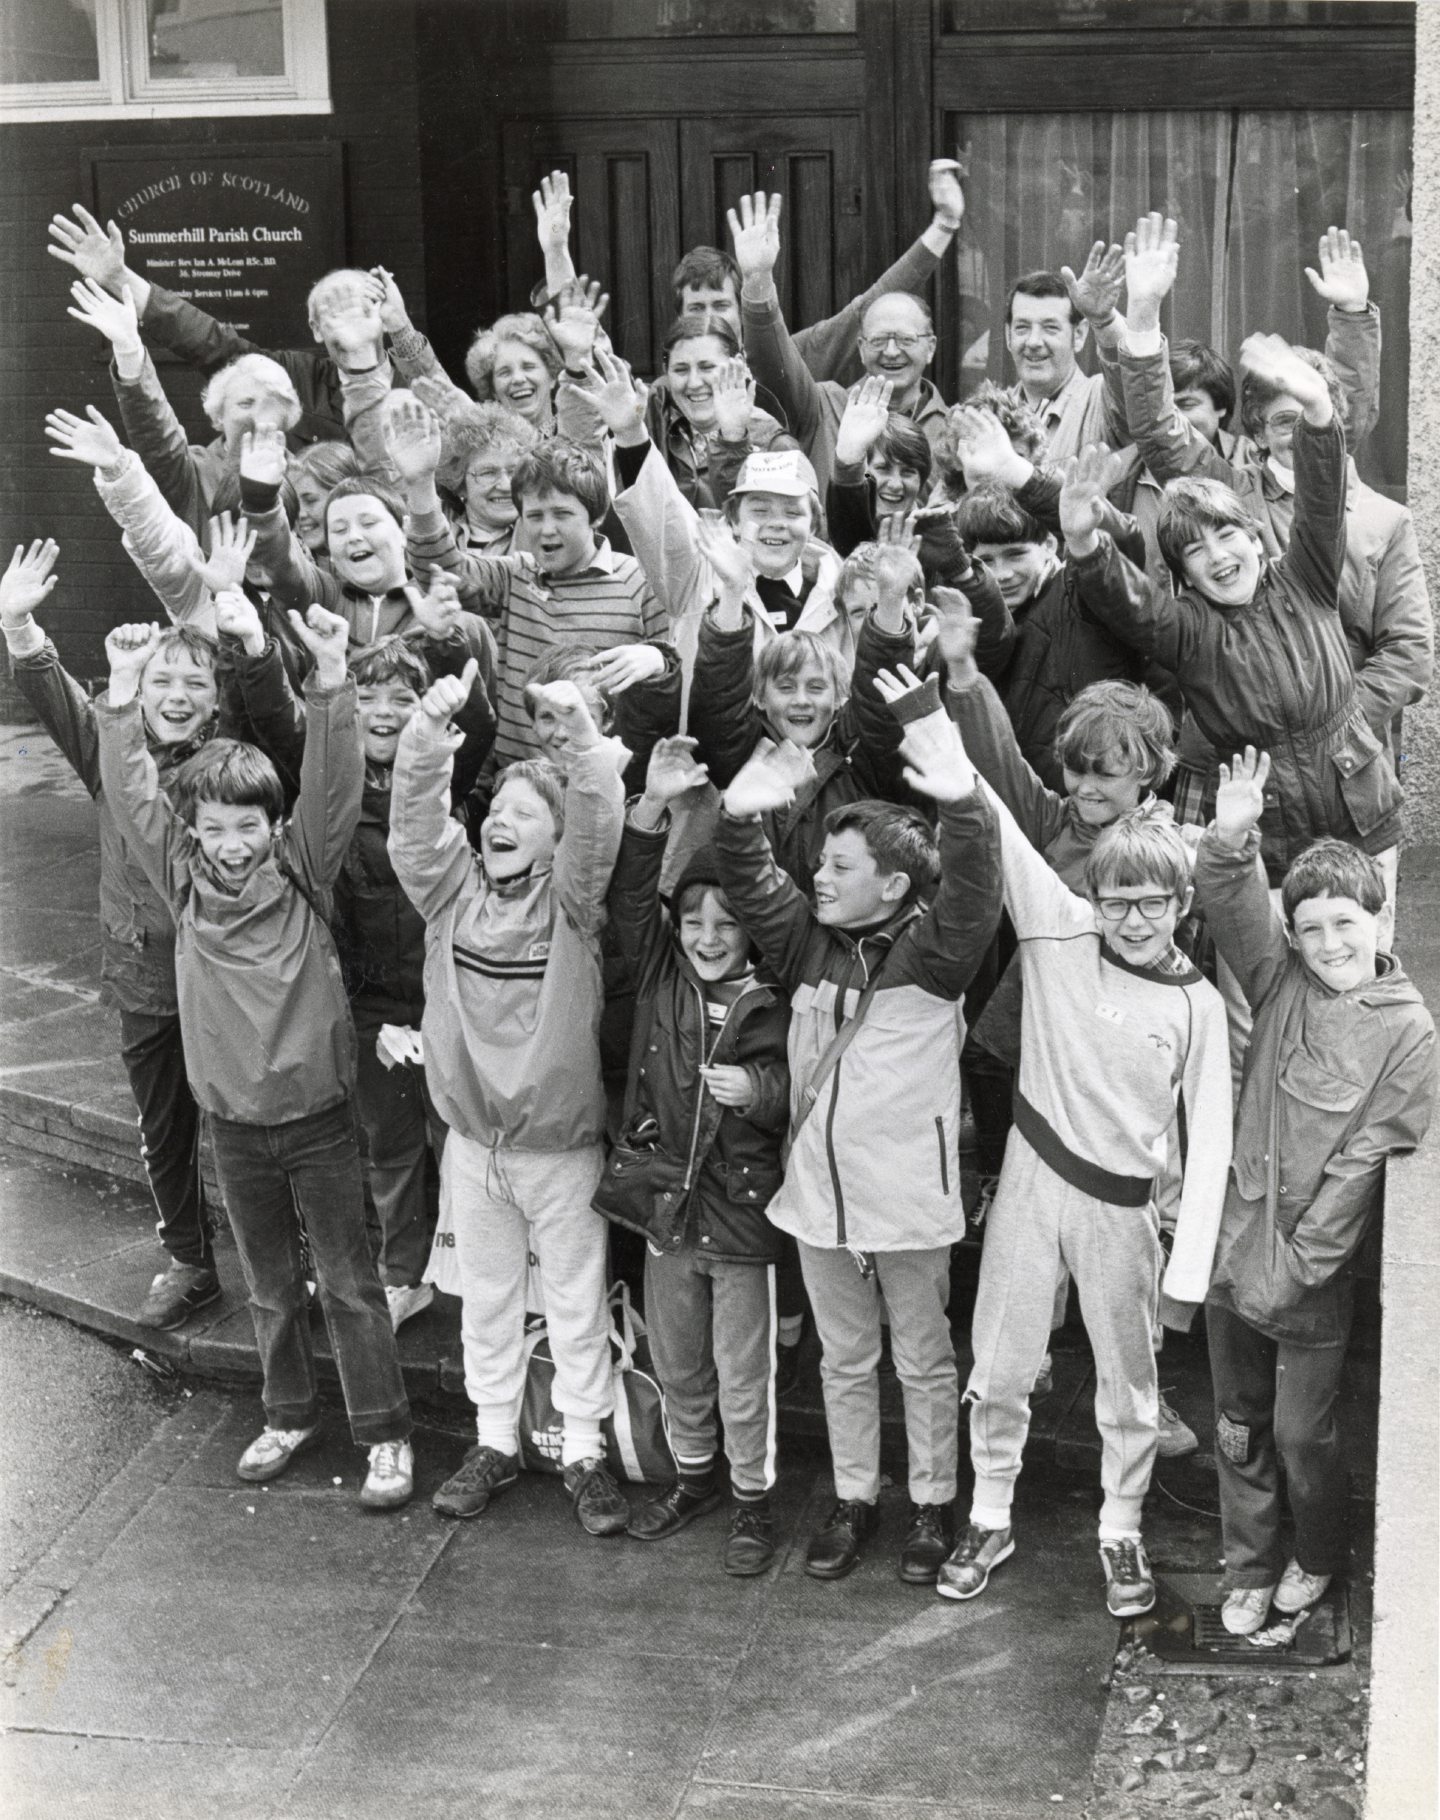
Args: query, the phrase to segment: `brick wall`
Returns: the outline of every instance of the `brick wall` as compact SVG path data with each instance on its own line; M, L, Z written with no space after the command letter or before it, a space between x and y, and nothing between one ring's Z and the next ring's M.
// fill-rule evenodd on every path
M68 665L81 677L102 674L104 634L117 622L154 616L157 605L120 548L118 533L96 497L88 470L48 455L42 427L46 411L60 405L78 412L91 402L116 421L111 390L96 336L66 316L69 269L47 255L46 225L51 216L88 195L81 188L81 151L98 146L131 147L203 142L222 147L255 143L339 141L344 145L348 258L362 266L383 263L393 270L418 318L423 320L424 252L421 212L414 11L408 0L333 0L328 10L333 115L325 116L40 123L6 126L0 145L0 388L5 430L5 460L0 465L0 552L37 536L53 535L61 546L60 583L45 619ZM184 368L166 365L164 375L172 400L195 441L212 435L199 406L199 379ZM297 346L309 338L302 320L293 329Z

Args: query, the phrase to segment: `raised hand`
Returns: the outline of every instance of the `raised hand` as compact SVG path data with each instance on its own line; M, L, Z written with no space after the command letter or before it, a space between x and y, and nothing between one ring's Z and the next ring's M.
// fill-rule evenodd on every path
M935 644L946 664L949 680L956 688L969 687L980 675L974 655L980 629L967 596L956 588L936 587L930 596L935 610Z
M297 637L311 653L315 663L315 675L321 687L337 688L344 680L349 631L348 621L314 603L303 617L297 610L289 609L288 616Z
M587 396L607 427L619 442L635 444L645 439L645 407L648 394L644 386L633 378L628 367L616 356L597 346L591 363L583 377L570 376L572 383Z
M1247 337L1240 348L1240 365L1243 371L1269 385L1277 392L1289 393L1301 404L1308 422L1318 426L1329 421L1333 406L1328 386L1323 375L1307 363L1284 338L1277 335L1258 333Z
M1164 218L1156 211L1139 218L1135 230L1127 234L1124 246L1124 260L1128 321L1134 329L1157 326L1160 303L1173 286L1178 270L1178 228L1174 219Z
M61 214L54 216L49 224L50 243L46 252L77 269L81 277L118 294L124 286L126 266L123 236L113 220L104 227L78 203L73 208L74 221Z
M1258 824L1264 807L1264 788L1270 772L1271 762L1268 752L1257 753L1253 746L1247 746L1243 754L1235 754L1231 765L1220 763L1215 812L1215 833L1221 844L1238 851L1250 830Z
M381 325L386 333L396 335L409 330L412 326L402 292L392 274L382 266L375 266L368 274L375 284L375 300L379 306Z
M258 657L264 652L267 640L265 631L256 608L251 600L236 586L216 592L214 604L217 632L238 639L249 656Z
M562 254L568 249L572 202L569 178L566 172L557 170L541 178L539 188L531 194L536 218L537 240L544 255Z
M1075 554L1086 554L1093 547L1095 534L1103 524L1107 496L1119 478L1121 462L1104 445L1092 444L1062 464L1063 482L1059 500L1059 518L1067 547Z
M956 728L944 711L938 709L906 722L900 750L907 763L904 775L913 786L938 801L956 801L968 795L974 787L975 775ZM875 678L877 691L891 707L909 697L920 695L927 685L906 666L898 666L896 671L881 670Z
M526 696L538 705L545 705L559 720L566 743L571 751L587 750L602 744L602 736L582 693L573 681L562 679L547 684L531 683L526 686Z
M652 750L647 769L644 795L654 806L665 806L708 781L707 766L695 758L696 739L686 736L673 736L658 740Z
M938 159L931 162L928 174L929 195L935 212L935 224L951 234L959 230L965 213L965 199L961 179L965 171L961 160Z
M754 406L756 387L745 360L738 356L725 360L717 369L712 379L711 386L717 433L721 440L734 443L746 439Z
M457 591L451 579L439 567L431 566L428 590L423 592L415 583L407 583L403 589L416 621L428 638L435 640L447 639L461 624L463 611Z
M442 434L437 418L418 397L407 389L397 388L387 395L382 406L382 437L386 454L406 485L432 479L442 455Z
M440 733L467 701L475 683L479 668L477 659L471 656L458 676L447 674L436 679L422 697L418 710L431 721L433 732Z
M949 422L967 487L977 486L990 479L1015 488L1025 484L1034 474L1033 465L1015 451L1006 429L994 412L981 406L961 405L951 410Z
M25 625L54 589L59 578L53 573L59 550L55 540L36 540L26 549L24 545L17 545L7 568L0 578L0 626L13 630Z
M879 376L869 375L848 390L846 406L838 427L835 448L835 462L854 465L863 462L887 426L894 383Z
M875 542L879 548L902 552L910 556L918 557L922 539L916 528L917 511L912 510L909 514L893 513L885 515L878 523Z
M442 426L446 426L459 409L468 402L467 395L462 392L448 379L431 375L415 375L411 383L411 390L433 413Z
M737 606L755 578L755 546L738 541L729 525L724 523L713 525L700 521L696 536L697 547L719 582L723 596Z
M113 629L105 638L105 649L110 669L109 700L113 706L124 706L134 699L144 667L160 641L161 629L157 624L127 623Z
M563 364L572 375L588 366L594 351L601 318L609 305L609 297L598 284L583 276L564 284L556 298L546 307L544 318L546 328L562 357Z
M590 673L597 687L610 695L621 693L639 683L663 674L665 663L663 653L656 645L635 643L613 647L597 654L592 663Z
M737 263L744 279L769 280L780 253L779 222L783 200L781 194L767 195L762 191L740 197L738 217L735 209L727 210L727 218Z
M125 451L115 430L92 404L86 407L86 417L82 419L61 408L48 413L45 420L45 433L51 444L50 453L60 458L74 460L96 468L110 468L116 465Z
M122 287L118 297L90 279L81 279L72 284L70 293L74 303L66 311L72 318L95 330L109 340L116 354L138 354L142 348L135 302L129 291Z
M223 593L240 589L257 539L257 532L249 527L247 520L242 514L233 518L227 511L209 520L210 535L208 556L190 552L188 564L217 598Z
M786 806L793 801L796 793L814 774L813 760L809 752L789 740L779 743L762 737L751 757L735 776L723 795L725 811L734 817L744 819Z
M1346 230L1332 225L1320 239L1318 245L1319 272L1306 266L1305 274L1316 293L1330 305L1346 311L1359 313L1368 306L1370 285L1360 242L1352 239Z
M284 432L277 427L271 426L242 432L238 468L242 479L279 488L285 477L287 454Z
M1075 308L1093 323L1107 322L1116 311L1125 282L1126 266L1124 250L1118 245L1096 240L1078 277L1069 266L1062 266L1061 274Z

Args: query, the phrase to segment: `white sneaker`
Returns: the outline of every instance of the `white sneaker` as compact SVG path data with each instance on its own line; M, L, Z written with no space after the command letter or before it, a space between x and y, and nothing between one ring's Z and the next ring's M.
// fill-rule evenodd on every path
M427 1282L408 1286L385 1286L385 1292L393 1332L397 1332L403 1324L430 1306L434 1298L434 1285Z
M1185 1457L1198 1451L1199 1445L1198 1437L1173 1407L1168 1404L1162 1393L1159 1404L1159 1431L1157 1456L1162 1459L1172 1459Z
M237 1465L237 1473L243 1479L254 1482L268 1481L282 1474L296 1455L318 1442L320 1432L319 1424L293 1431L276 1430L267 1425L245 1451Z
M1285 1569L1274 1595L1275 1608L1288 1615L1293 1615L1312 1607L1322 1598L1333 1578L1331 1574L1313 1575L1305 1573L1293 1557Z
M1222 1624L1228 1633L1239 1636L1252 1636L1264 1628L1276 1589L1274 1585L1257 1588L1236 1588L1227 1593L1222 1609Z
M380 1442L369 1449L369 1470L360 1494L360 1502L366 1509L383 1510L398 1508L408 1502L413 1494L413 1450L410 1441Z

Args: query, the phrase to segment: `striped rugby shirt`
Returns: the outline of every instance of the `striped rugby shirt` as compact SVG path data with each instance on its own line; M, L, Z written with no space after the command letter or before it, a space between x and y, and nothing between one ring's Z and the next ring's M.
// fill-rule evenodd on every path
M575 645L591 651L669 638L670 621L634 557L615 553L605 537L597 537L594 559L584 569L561 577L540 576L531 580L513 570L506 562L456 548L453 533L442 512L412 514L408 528L408 554L417 574L439 565L454 577L465 605L476 603L495 624L500 657L494 758L499 766L540 753L524 701L525 683L538 662L556 646Z

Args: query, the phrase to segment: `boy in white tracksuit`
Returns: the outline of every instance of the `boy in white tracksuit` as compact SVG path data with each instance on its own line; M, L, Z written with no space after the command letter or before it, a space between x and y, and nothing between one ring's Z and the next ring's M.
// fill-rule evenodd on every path
M1097 1366L1096 1416L1102 1439L1101 1551L1111 1614L1124 1618L1151 1609L1155 1592L1140 1535L1141 1513L1158 1442L1159 1395L1152 1335L1160 1298L1162 1258L1154 1190L1164 1173L1178 1095L1184 1102L1189 1143L1172 1256L1164 1278L1166 1303L1198 1303L1207 1289L1231 1152L1232 1115L1225 1013L1219 994L1173 946L1174 926L1190 901L1188 854L1166 811L1139 809L1106 829L1092 849L1085 867L1086 897L1073 894L1026 839L998 801L1005 902L1019 938L1024 1000L1015 1121L986 1231L972 1333L975 1364L967 1387L975 1486L970 1525L936 1582L942 1596L965 1599L982 1592L990 1570L1014 1552L1009 1511L1029 1422L1029 1394L1048 1343L1056 1270L1066 1266L1077 1286Z

